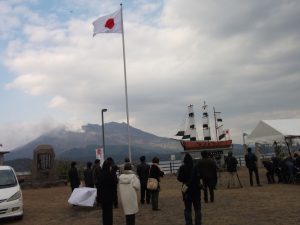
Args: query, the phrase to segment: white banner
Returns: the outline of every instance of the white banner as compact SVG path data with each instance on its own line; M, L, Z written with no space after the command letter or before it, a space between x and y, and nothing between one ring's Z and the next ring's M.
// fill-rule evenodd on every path
M84 187L82 188L75 188L72 193L68 201L69 204L82 206L86 206L93 207L94 205L97 194L97 190L96 188L92 188Z

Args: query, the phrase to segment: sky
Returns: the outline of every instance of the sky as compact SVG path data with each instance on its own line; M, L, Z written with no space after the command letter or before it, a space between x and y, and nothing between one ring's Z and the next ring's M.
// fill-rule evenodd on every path
M212 127L213 107L221 112L225 128L229 129L234 143L242 143L242 133L250 133L260 120L277 119L300 118L300 0L253 0L249 1L233 0L123 0L123 12L127 76L128 100L130 125L147 132L164 137L172 137L180 129L187 113L187 106L193 104L200 139L201 137L201 108L204 102L208 104ZM101 125L101 109L108 108L104 115L104 122L126 122L125 92L121 34L98 34L94 38L92 22L100 16L112 13L120 8L120 1L110 0L0 0L0 102L1 106L0 129L0 142L3 146L1 150L10 150L28 142L51 129L62 126L69 130L80 131L81 126L89 123Z

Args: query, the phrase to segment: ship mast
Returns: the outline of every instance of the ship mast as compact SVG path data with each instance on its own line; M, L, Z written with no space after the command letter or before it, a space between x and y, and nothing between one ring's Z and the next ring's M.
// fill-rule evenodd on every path
M222 112L217 112L216 113L215 108L213 108L214 110L215 126L216 136L216 140L218 141L222 139L226 136L223 130L223 121L220 115L221 113Z
M194 113L193 109L193 105L192 104L188 106L188 122L187 126L185 130L179 130L175 136L181 136L183 140L184 139L190 139L190 141L196 141L197 139L197 133L195 123Z
M217 117L216 114L219 113L215 111L215 107L213 107L214 115L215 126L216 140L219 141L218 134L217 121Z
M187 130L188 132L189 137L191 141L196 141L196 132L197 134L196 130L194 114L193 105L189 105L188 108L188 117L189 121L188 126L189 126Z
M207 106L205 101L204 100L204 104L202 108L203 110L202 121L203 119L203 132L204 140L208 141L211 140L211 136L210 131L209 122L208 109L207 111L208 104Z

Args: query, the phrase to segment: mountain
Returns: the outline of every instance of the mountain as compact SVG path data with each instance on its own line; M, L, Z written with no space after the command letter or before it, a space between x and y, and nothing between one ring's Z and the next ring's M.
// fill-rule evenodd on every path
M55 151L56 158L60 159L69 160L92 161L95 157L95 149L102 145L102 127L95 124L89 124L82 126L81 132L70 131L64 128L57 128L39 137L25 145L12 150L5 157L6 160L10 160L22 158L33 159L33 151L38 145L45 144L52 145ZM160 155L164 158L169 158L171 154L178 154L183 150L179 142L170 139L157 136L132 127L130 127L130 131L132 148L132 158L137 160L139 156L144 155L151 157L155 155ZM105 125L105 137L106 157L111 156L117 161L122 160L128 156L128 142L127 123L121 123L111 122L106 124Z

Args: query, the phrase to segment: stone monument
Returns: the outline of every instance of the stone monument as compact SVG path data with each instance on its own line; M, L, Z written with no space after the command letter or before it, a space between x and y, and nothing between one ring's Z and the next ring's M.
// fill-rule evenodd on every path
M32 180L35 181L49 181L57 179L54 162L55 157L55 153L53 147L50 145L40 145L36 147L36 148L33 152L33 159L32 176Z

